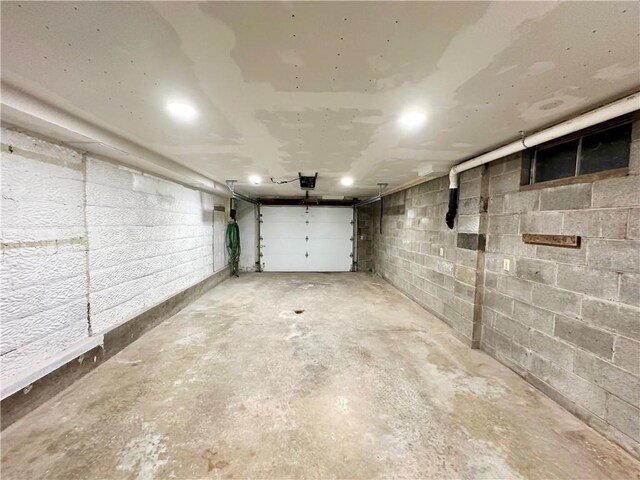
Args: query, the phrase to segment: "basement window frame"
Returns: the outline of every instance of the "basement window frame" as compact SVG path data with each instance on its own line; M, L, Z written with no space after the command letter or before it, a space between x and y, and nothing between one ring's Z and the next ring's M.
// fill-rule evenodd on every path
M522 159L520 186L521 191L582 183L590 183L597 180L628 175L632 152L631 147L633 140L634 121L638 120L638 115L632 115L623 116L579 131L528 149L524 153ZM629 144L629 153L626 166L618 168L613 168L591 173L579 174L583 138L627 125L630 129ZM535 167L538 152L550 148L570 143L578 141L576 149L576 163L574 175L561 178L535 182Z

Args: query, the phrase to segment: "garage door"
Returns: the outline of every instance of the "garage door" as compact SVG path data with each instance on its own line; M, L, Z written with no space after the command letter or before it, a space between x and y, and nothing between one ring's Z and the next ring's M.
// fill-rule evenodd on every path
M304 271L327 272L350 271L352 263L353 211L352 207L313 207L291 206L264 206L260 208L261 216L260 234L261 240L261 259L263 271L285 271L289 272Z

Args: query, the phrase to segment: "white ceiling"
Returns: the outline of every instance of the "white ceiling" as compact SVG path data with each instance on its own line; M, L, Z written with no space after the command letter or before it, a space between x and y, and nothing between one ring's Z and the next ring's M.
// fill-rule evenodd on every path
M517 138L520 130L532 132L640 88L640 2L293 2L2 2L2 81L71 114L218 181L239 179L239 191L259 196L300 194L297 184L269 185L269 176L281 180L320 172L315 195L366 196L377 192L378 181L396 186L415 179L425 168L444 173L453 164ZM200 111L196 121L182 124L167 114L164 104L172 99L190 102ZM421 130L405 132L396 121L403 111L417 108L425 111L429 120ZM46 119L36 120L8 107L3 112L3 120L47 134ZM248 182L249 175L262 175L267 182L255 187ZM353 187L341 187L339 178L348 175L355 179Z

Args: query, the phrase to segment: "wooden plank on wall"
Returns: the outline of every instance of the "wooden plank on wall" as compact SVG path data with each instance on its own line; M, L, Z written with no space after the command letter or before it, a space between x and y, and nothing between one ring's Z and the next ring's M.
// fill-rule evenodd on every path
M522 237L524 243L570 248L580 248L581 240L581 236L569 235L554 235L532 234L523 234Z

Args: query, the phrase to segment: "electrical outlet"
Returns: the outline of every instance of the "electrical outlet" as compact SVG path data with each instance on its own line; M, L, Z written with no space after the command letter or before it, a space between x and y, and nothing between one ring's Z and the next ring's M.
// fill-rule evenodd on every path
M444 255L444 249L445 248L441 247L439 249L439 256L443 257Z
M509 271L510 269L510 259L506 258L504 259L503 260L503 270L505 271Z

